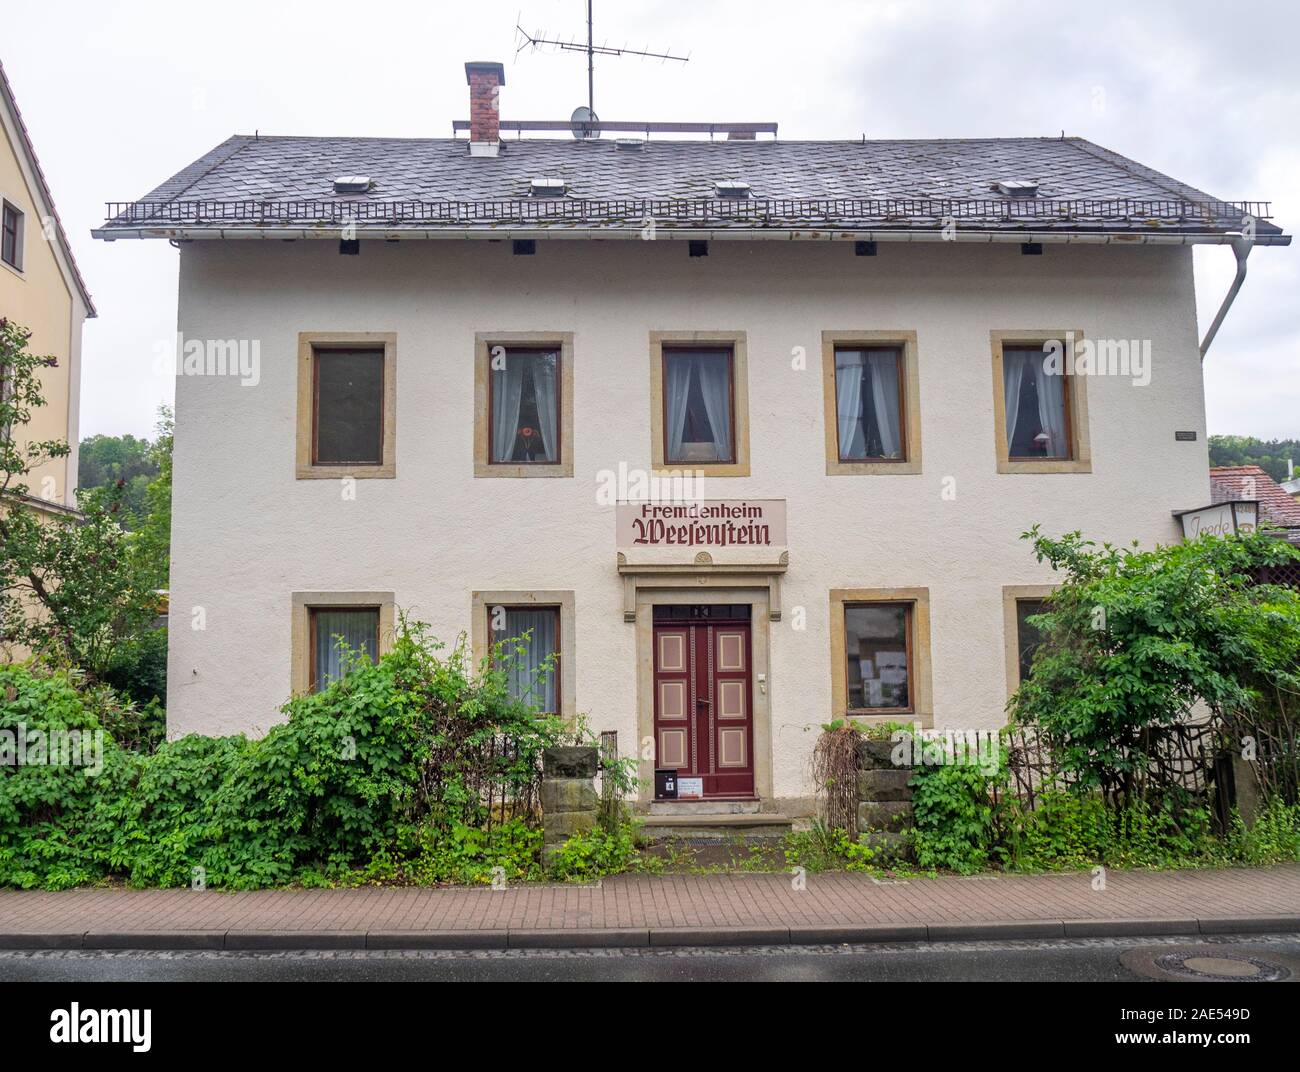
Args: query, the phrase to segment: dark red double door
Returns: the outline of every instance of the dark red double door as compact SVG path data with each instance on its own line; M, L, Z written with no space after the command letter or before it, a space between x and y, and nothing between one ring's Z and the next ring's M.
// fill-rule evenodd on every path
M679 778L701 778L704 798L754 796L751 623L747 619L707 617L660 621L657 614L654 630L654 718L657 768L677 769ZM706 613L714 608L697 608Z

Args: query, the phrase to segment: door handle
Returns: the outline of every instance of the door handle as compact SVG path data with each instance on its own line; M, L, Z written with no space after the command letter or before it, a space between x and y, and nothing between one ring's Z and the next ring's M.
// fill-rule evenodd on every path
M697 698L696 703L701 704L707 706L711 706L711 701L707 699Z

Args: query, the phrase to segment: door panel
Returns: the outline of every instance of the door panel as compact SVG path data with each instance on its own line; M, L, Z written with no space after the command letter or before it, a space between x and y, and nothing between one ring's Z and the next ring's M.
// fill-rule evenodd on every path
M657 766L676 769L681 777L702 778L705 797L750 797L754 796L751 629L748 622L707 620L654 625L654 713Z

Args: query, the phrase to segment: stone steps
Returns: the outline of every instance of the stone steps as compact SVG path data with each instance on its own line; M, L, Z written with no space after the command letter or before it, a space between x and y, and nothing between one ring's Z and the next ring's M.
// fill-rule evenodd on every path
M761 803L756 800L704 800L700 801L654 801L649 804L648 814L652 816L691 815L732 815L743 814L750 815L760 813Z
M784 815L769 813L744 813L710 814L687 813L657 814L639 817L644 823L641 834L648 841L678 840L701 841L722 841L740 838L747 840L781 840L792 830L792 820Z

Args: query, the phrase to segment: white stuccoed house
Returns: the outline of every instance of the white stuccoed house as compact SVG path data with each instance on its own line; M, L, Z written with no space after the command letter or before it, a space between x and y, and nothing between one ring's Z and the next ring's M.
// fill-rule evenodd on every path
M533 663L555 655L559 669L541 685L520 671L516 687L543 707L618 733L622 752L640 754L649 805L655 768L677 770L684 796L791 817L812 811L809 759L819 725L840 717L965 729L998 727L1034 639L1024 621L1054 581L1019 536L1030 527L1148 545L1182 538L1175 514L1211 503L1192 247L1289 245L1262 203L1224 202L1080 138L927 141L782 141L766 123L535 130L499 120L500 64L469 63L471 119L445 140L235 136L136 203L113 205L98 238L174 240L181 256L168 719L170 734L265 733L290 694L321 687L339 672L337 638L382 653L400 607L449 641L466 632L480 656L497 640L527 633Z

